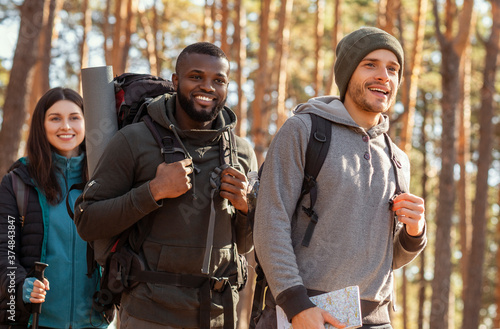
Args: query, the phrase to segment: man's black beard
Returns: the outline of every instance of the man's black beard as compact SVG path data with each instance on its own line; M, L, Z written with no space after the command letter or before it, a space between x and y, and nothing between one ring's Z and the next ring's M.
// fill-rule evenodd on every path
M223 108L225 103L225 100L221 103L213 108L210 112L198 112L195 108L194 101L186 97L180 93L177 93L178 100L180 105L187 115L193 120L199 122L209 122L214 120Z

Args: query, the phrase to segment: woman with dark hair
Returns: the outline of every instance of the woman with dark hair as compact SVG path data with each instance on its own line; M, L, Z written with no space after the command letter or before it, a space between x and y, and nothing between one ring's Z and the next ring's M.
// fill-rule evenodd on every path
M97 272L87 274L86 243L78 235L74 223L68 214L66 203L72 206L82 190L69 190L73 184L83 183L87 181L86 159L84 144L85 134L82 97L75 91L65 88L53 88L43 95L38 102L33 114L27 145L27 157L21 158L12 165L8 174L3 177L0 188L0 327L25 328L31 325L32 304L43 303L42 311L39 317L39 328L106 328L107 324L99 313L92 309L92 296L98 287L99 277ZM32 277L34 264L37 260L49 264L45 271L46 279L42 282ZM22 182L27 192L24 209L19 205L14 186L20 186L14 182ZM26 212L21 217L20 212Z

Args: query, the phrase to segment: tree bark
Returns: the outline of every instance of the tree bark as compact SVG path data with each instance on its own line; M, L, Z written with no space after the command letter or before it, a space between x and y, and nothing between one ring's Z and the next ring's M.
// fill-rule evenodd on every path
M334 5L335 5L334 10L334 21L331 33L332 42L331 47L334 53L332 64L330 68L329 76L326 87L325 92L329 95L333 95L336 93L336 89L334 81L335 79L334 66L336 58L335 53L336 48L338 41L340 38L341 14L340 16L342 5L342 0L335 0Z
M500 271L497 271L496 279L495 296L494 294L495 301L496 307L497 305L497 310L500 309ZM496 316L494 320L493 321L493 327L496 328L500 328L500 312L496 312ZM496 263L498 267L500 263L500 248L497 248L496 257ZM497 203L500 204L500 182L497 187ZM500 236L500 223L497 222L496 227L496 236Z
M492 142L493 125L492 120L494 113L495 78L498 66L500 35L500 23L497 19L493 19L493 24L488 42L486 44L486 55L483 79L483 85L481 89L481 106L479 114L480 133L479 152L477 167L476 190L472 222L473 231L472 236L471 250L469 260L469 270L467 283L465 287L464 312L462 329L479 327L479 313L481 308L481 304L483 275L483 268L485 256L485 236L487 220L486 216L488 205L488 173L491 165L492 153ZM500 13L500 0L492 0L492 18L499 17Z
M315 20L316 18L315 49L315 61L314 80L314 84L315 96L319 96L322 92L323 88L323 79L324 59L322 43L324 34L324 30L325 0L316 0L316 13Z
M428 0L419 0L418 5L415 31L414 38L414 47L411 54L411 61L404 73L405 77L402 87L402 102L404 107L404 111L401 115L402 124L403 126L401 131L399 147L408 154L411 149L412 132L414 125L414 116L417 96L418 82L421 70L422 56L425 28Z
M422 176L421 180L422 188L422 198L427 201L428 191L427 183L428 179L427 172L427 153L426 149L427 139L426 127L428 118L428 110L425 95L423 95L422 100L423 104L423 108L422 115L423 119L421 131L421 141L422 163ZM417 321L418 329L423 329L424 319L424 312L425 314L424 306L426 298L426 292L427 282L425 278L426 264L426 249L424 249L419 256L420 260L419 285L418 298L418 319ZM424 215L426 219L427 211L425 209Z
M454 17L447 9L446 16L446 31L444 36L441 32L437 1L433 0L433 9L435 18L436 34L440 45L442 56L441 66L442 82L442 98L441 103L442 109L441 164L441 171L439 177L439 185L438 206L436 214L435 270L432 286L430 329L449 329L449 318L450 283L452 267L451 260L451 240L452 218L454 213L455 197L455 183L453 175L453 171L456 160L456 124L457 106L459 95L459 83L458 68L460 64L460 59L464 51L467 40L469 38L473 6L473 0L464 0L459 21L459 29L456 36L452 37L450 17Z
M229 57L231 57L230 54L230 47L229 49L227 30L229 18L228 0L221 0L221 37L220 35L221 41L221 48L225 54Z
M460 262L462 280L465 284L467 280L468 257L470 250L471 237L472 233L471 221L472 214L471 210L470 185L470 174L467 173L466 167L470 160L470 131L471 109L470 93L471 85L471 47L469 43L463 56L460 67L460 85L461 92L458 109L459 128L458 151L458 163L460 167L460 177L457 188L458 193L459 213L460 248L462 255Z
M111 49L108 43L108 41L110 38L110 26L109 21L111 9L112 3L111 5L111 0L106 0L106 4L105 9L103 16L103 36L104 40L103 45L105 60L106 64L108 65L112 65L112 56Z
M150 69L151 74L159 76L160 72L157 61L157 53L155 36L155 32L151 26L151 25L146 12L141 6L138 10L138 16L139 14L141 24L144 31L146 42L147 40L147 48L146 46L147 56L149 61ZM153 6L149 10L156 12L156 7L154 3ZM153 17L157 16L153 13Z
M396 35L395 27L396 25L395 23L399 9L400 5L400 0L381 0L378 5L377 26L387 32L393 35Z
M210 41L214 44L217 39L217 35L215 27L215 23L217 20L217 10L218 12L217 5L217 0L213 0L212 3L212 7L211 5L210 11L212 26L212 34L211 39Z
M44 0L25 0L20 9L21 18L18 39L14 55L10 78L7 88L5 102L3 108L3 119L2 128L0 131L0 149L2 149L2 157L0 157L0 175L4 175L13 162L17 157L18 149L21 136L21 129L26 117L26 105L28 101L28 96L31 92L33 68L37 57L39 38L43 22L43 12Z
M58 0L50 0L45 2L44 7L44 19L38 45L38 54L33 73L33 82L28 109L29 114L31 115L39 99L44 93L50 89L49 78L49 72L51 61L52 40L56 39L56 34L54 31L55 18L62 5L62 1Z
M246 39L246 11L242 0L236 0L235 2L236 20L234 38L234 46L237 52L236 58L235 59L237 63L236 76L236 82L238 86L238 104L236 108L236 113L238 118L236 128L236 134L242 137L246 137L248 125L247 114L247 99L243 89L243 87L246 83L246 78L243 72L245 66L247 55L246 47L243 41Z
M279 17L280 21L278 31L278 43L276 48L277 64L276 71L278 72L277 83L277 90L278 92L276 113L277 115L277 131L281 127L287 118L286 103L287 79L288 77L287 72L289 52L291 16L293 8L293 0L282 0Z
M89 50L87 42L87 37L92 28L91 11L89 4L89 0L83 0L82 7L83 16L82 23L83 31L82 38L80 46L80 68L88 67L88 54ZM79 87L81 91L81 71L78 76L79 82Z
M49 76L49 72L51 64L51 53L53 41L57 39L58 35L54 29L55 19L62 7L63 1L59 0L51 0L44 3L44 20L40 34L38 48L38 56L33 70L32 87L29 97L29 102L27 106L27 114L24 127L28 127L30 124L33 112L38 101L44 93L50 89ZM28 136L29 130L23 128L20 146L19 154L25 154L25 147Z
M267 131L268 123L264 121L266 108L264 104L265 89L267 77L267 70L269 35L269 24L270 0L261 0L260 33L260 44L258 58L259 66L255 83L255 97L252 106L253 121L252 122L252 135L255 147L255 151L259 165L263 163L264 159L264 152L267 146Z
M138 4L138 0L128 0L126 10L126 18L124 36L122 36L123 40L123 48L121 51L121 59L120 61L121 65L118 71L123 73L128 71L128 64L129 52L131 45L131 37L136 31L137 26L136 19Z

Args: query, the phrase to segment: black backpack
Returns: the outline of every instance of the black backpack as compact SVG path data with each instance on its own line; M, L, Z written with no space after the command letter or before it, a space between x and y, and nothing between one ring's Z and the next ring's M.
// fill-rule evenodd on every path
M312 125L306 152L306 163L304 171L304 178L299 199L297 204L301 204L302 198L309 193L310 199L310 207L306 209L303 205L302 210L310 217L310 221L303 239L302 246L308 247L316 225L318 221L318 217L316 213L313 209L317 198L317 184L316 179L322 167L328 153L331 140L331 122L324 118L312 113L309 113L311 117ZM254 329L263 309L265 296L268 285L264 272L258 261L257 254L255 254L256 266L255 268L256 278L255 288L249 327ZM254 223L255 210L253 207L248 215L252 228ZM261 174L264 163L259 170L259 179Z
M306 163L303 183L300 196L298 200L297 205L301 203L303 197L309 193L310 197L310 208L302 206L302 210L311 218L302 241L302 246L308 247L318 220L318 216L313 209L317 198L317 184L316 179L326 158L331 140L331 122L313 113L309 113L311 117L312 123L309 140L306 152ZM264 272L258 261L257 254L255 254L256 265L255 269L256 277L256 282L249 326L251 329L255 328L265 306L266 292L268 285ZM391 200L390 204L391 208L394 197L409 190L408 184L404 179L402 172L402 166L393 149L393 144L388 134L384 132L384 137L389 149L389 155L392 163L396 181L396 189L395 194ZM394 236L401 226L395 216L392 235ZM248 217L253 228L254 221L255 209L254 207ZM259 170L259 179L261 174L264 163Z

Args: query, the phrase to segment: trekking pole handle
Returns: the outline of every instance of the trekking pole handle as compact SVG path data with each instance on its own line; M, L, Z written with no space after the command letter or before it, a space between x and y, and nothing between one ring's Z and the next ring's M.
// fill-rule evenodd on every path
M44 272L48 264L40 262L35 262L34 271L34 276L35 278L43 283L44 279ZM38 315L41 311L41 307L42 303L38 303L33 305L33 313L38 313Z

